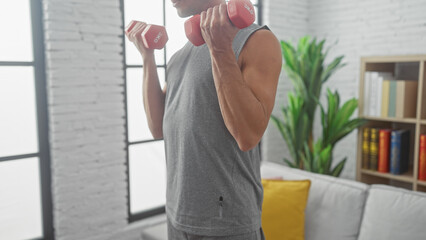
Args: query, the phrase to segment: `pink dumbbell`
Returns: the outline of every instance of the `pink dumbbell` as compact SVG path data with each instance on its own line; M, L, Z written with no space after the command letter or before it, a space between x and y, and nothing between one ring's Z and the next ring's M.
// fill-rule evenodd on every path
M233 25L241 29L245 28L251 25L255 20L255 13L254 8L252 4L249 0L230 0L227 6L227 10L228 16ZM200 15L195 15L189 19L185 21L185 31L186 35L190 42L194 44L195 46L199 46L205 43L201 33L200 22Z
M165 45L168 40L168 36L165 27L162 26L149 24L144 30L141 35L142 35L142 39L145 47L149 49L162 49ZM126 36L138 22L139 21L132 20L126 28L125 32Z

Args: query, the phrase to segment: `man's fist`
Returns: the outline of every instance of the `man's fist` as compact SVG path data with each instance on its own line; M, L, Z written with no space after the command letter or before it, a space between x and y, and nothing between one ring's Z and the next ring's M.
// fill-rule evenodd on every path
M165 45L168 40L167 32L163 26L147 24L146 23L133 20L129 24L125 29L125 33L128 39L135 44L140 53L144 56L144 55L153 51L153 49L162 49Z

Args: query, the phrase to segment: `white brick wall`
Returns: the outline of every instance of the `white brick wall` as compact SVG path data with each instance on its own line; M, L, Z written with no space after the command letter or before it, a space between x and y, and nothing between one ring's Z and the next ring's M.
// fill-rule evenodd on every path
M101 1L87 0L43 0L46 49L46 60L49 107L51 159L52 163L52 190L53 196L55 237L62 240L87 239L138 239L139 233L126 234L127 222L127 185L126 180L125 121L123 117L125 113L122 44L121 34L122 30L121 14L118 0Z
M303 33L322 38L326 38L329 45L339 40L330 53L329 60L340 55L345 55L345 61L347 65L331 78L322 91L329 87L333 90L337 89L342 97L342 102L358 95L359 70L360 56L387 55L426 54L426 0L412 0L408 1L400 0L352 0L348 1L328 0L314 0L302 1L307 10L300 14L293 13L299 11L300 1L290 1L268 0L266 11L280 12L265 19L267 24L274 26L279 25L283 26L280 31L275 31L280 39L288 39L288 37L298 37L299 32L293 31L294 26L287 26L287 23L295 24L300 18L307 19L306 25L299 23L303 29L308 29ZM354 131L351 135L344 139L336 145L334 156L335 161L339 161L347 155L348 161L341 177L355 179L356 135ZM284 150L278 150L284 142L277 132L275 127L271 123L265 136L263 151L265 159L269 161L281 161ZM279 94L277 98L274 113L286 103ZM286 96L286 92L279 92L287 90L288 81L281 81L278 92ZM315 125L318 134L321 129L320 123L318 120ZM295 17L289 21L289 16Z
M263 6L264 8L264 23L272 30L279 40L283 40L295 42L301 37L307 34L308 30L308 0L264 0ZM262 158L267 161L271 161L283 163L282 159L285 157L290 159L290 157L285 142L275 126L270 122L262 139ZM283 71L279 81L274 109L272 114L282 118L281 107L287 104L287 94L292 88L292 84Z
M121 40L122 28L119 0L44 0L47 81L48 85L50 133L52 166L52 183L55 233L56 239L88 239L92 240L117 239L140 239L142 223L128 225L126 200L127 190L125 162L124 96L123 61ZM426 52L426 1L380 0L373 1L299 0L264 0L264 21L275 33L279 39L294 41L307 34L328 38L330 44L339 38L339 42L330 57L345 54L348 65L331 79L328 85L338 88L344 99L358 95L359 57L369 55L418 54ZM272 123L266 131L263 141L263 155L266 160L280 162L286 154L285 143ZM350 158L343 177L354 178L355 133L336 146L336 160L346 155ZM286 103L287 93L292 87L290 81L282 74L279 85L274 114L281 115L280 108Z

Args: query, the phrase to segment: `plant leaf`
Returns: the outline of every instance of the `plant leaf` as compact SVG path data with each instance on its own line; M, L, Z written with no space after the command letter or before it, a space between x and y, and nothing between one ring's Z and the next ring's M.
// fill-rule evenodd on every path
M336 58L325 68L321 75L321 79L322 83L325 83L334 72L341 68L345 66L347 64L341 64L342 60L343 60L344 56L340 56Z
M285 158L283 159L285 163L287 163L288 166L292 168L297 168L297 166L293 163L288 160L288 159Z
M342 161L337 164L331 172L331 175L335 177L339 177L343 169L347 159L347 157L345 157Z

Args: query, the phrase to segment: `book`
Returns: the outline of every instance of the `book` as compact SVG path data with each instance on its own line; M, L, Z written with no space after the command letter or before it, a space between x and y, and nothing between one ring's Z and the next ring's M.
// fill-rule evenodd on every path
M388 117L389 107L389 96L390 80L383 80L382 91L382 95L381 112L381 117Z
M391 143L390 166L390 173L395 174L402 174L408 170L409 156L409 150L410 142L409 144L410 136L410 131L405 129L400 130L396 130L392 131L391 136Z
M383 73L379 73L376 78L377 83L376 86L377 88L375 92L376 92L375 100L376 102L376 112L375 110L374 116L380 117L381 116L382 102L382 93L384 77L383 78L384 74Z
M397 118L416 118L417 104L417 97L418 81L398 80L396 89L396 108L395 113Z
M364 110L364 116L369 116L370 106L370 72L365 72L364 85L364 107L363 112Z
M387 91L387 93L384 93L383 87L384 89L384 82L387 80L394 79L393 74L389 72L378 72L378 74L376 78L377 84L377 88L376 105L376 109L375 116L379 117L383 115L381 114L384 108L388 108L388 106L384 107L383 102L383 95L385 94L389 95Z
M378 171L383 173L387 173L389 172L390 152L390 142L391 130L389 129L383 129L379 130L379 144L378 165Z
M378 134L379 130L378 128L371 128L370 137L370 146L369 153L370 169L373 170L377 171L378 167L378 150L379 138Z
M370 94L369 105L370 107L369 116L376 116L377 110L378 109L377 102L378 102L377 99L378 80L379 74L378 72L371 72L369 82L370 80Z
M384 92L383 87L385 80L390 80L394 78L392 73L388 72L365 72L364 83L364 107L363 112L365 116L373 116L378 117L382 116L383 101L382 98L383 95L389 95L388 93L389 91ZM388 108L387 104L385 108Z
M364 128L363 131L362 151L362 168L365 169L369 169L369 165L370 139L370 128Z
M388 117L395 117L396 115L396 91L397 83L395 80L391 80L390 82L389 91L389 96L388 113Z
M426 134L422 134L420 137L420 144L419 163L419 174L418 179L421 180L426 181Z

